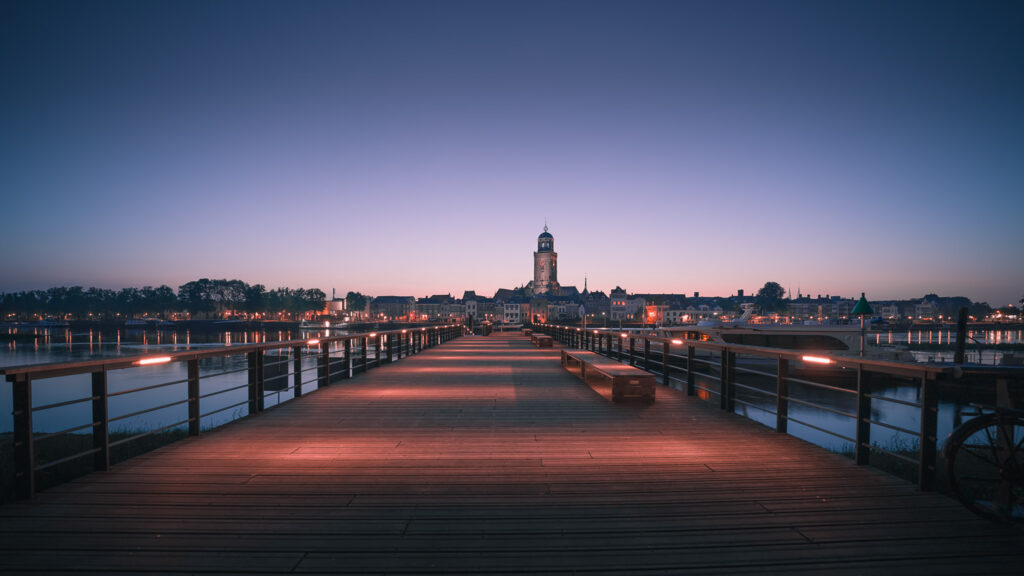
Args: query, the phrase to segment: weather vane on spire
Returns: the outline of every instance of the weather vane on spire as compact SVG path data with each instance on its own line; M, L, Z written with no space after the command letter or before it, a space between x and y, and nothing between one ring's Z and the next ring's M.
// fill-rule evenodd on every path
M545 216L544 232L548 232L548 229L547 220Z

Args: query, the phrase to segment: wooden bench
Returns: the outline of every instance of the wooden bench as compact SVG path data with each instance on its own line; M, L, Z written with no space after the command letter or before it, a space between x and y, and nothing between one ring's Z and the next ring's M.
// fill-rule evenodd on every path
M535 334L531 334L531 342L537 346L538 348L543 347L553 347L553 337L546 335L533 333Z
M531 336L532 332L533 333L532 329L526 328L525 327L522 331L522 333L526 336Z
M634 367L620 363L590 351L572 351L562 350L561 355L562 366L573 373L599 393L614 402L622 402L626 400L637 399L649 404L654 402L656 379L654 375Z

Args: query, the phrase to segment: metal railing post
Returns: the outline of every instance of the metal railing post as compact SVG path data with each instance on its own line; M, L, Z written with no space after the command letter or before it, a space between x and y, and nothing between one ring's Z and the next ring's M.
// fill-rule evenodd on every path
M328 386L330 382L330 358L329 351L330 343L326 342L321 342L317 362L318 388L323 388Z
M361 346L362 350L361 359L361 370L364 374L368 369L368 337L365 336L361 338Z
M723 410L728 410L729 404L729 351L723 347L720 351L720 407Z
M863 365L857 365L857 411L855 461L857 465L868 465L870 458L870 423L871 405L870 392L871 386L869 373L863 369Z
M663 386L670 386L670 374L671 370L670 365L670 343L666 341L667 342L663 342L663 357L662 361L663 369Z
M650 341L648 337L644 337L643 365L643 370L650 372Z
M247 354L248 358L249 394L249 415L261 413L264 409L264 351L261 349Z
M295 397L302 397L302 360L301 356L302 350L301 346L297 346L292 348L293 360L293 385Z
M937 431L938 395L936 383L928 378L925 372L921 377L921 397L919 467L919 489L923 491L933 491L935 486L937 451Z
M687 346L687 373L686 377L687 387L687 396L694 396L696 393L695 366L695 346Z
M382 359L383 335L378 333L375 337L375 367L380 367L382 363L381 360Z
M107 385L107 374L105 370L92 372L92 404L93 438L93 448L97 450L94 454L94 470L103 471L110 469L109 423Z
M35 466L32 409L31 376L24 374L16 374L12 382L13 418L13 439L16 497L23 499L32 499L35 494L35 481L34 470Z
M618 353L617 354L617 361L622 364L623 358L623 339L620 335L616 337Z
M629 366L636 366L635 349L635 338L631 335L629 338Z
M200 380L199 359L192 359L187 362L187 382L189 429L189 436L199 436L201 431L200 422L201 417L200 394Z
M352 339L347 337L344 341L344 360L346 368L345 371L346 378L350 379L354 377L354 363L352 353Z
M776 432L782 433L786 433L788 429L788 381L789 361L780 356L777 361L776 400Z
M394 334L390 332L387 336L387 349L388 363L392 363L395 361L394 354Z

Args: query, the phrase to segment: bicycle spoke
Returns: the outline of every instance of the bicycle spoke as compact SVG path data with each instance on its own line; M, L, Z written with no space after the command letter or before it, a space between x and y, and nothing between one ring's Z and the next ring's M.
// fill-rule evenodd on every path
M999 459L997 439L993 435L993 431L991 430L992 426L987 426L982 429L984 431L988 441L988 446L992 452L993 461L997 467L998 465Z
M989 464L998 468L999 465L996 460L988 457L988 453L987 446L976 446L965 444L961 445L961 450L966 453L985 463Z
M1001 482L1000 478L991 477L969 476L962 476L960 481L974 481L991 483L995 483L997 484Z

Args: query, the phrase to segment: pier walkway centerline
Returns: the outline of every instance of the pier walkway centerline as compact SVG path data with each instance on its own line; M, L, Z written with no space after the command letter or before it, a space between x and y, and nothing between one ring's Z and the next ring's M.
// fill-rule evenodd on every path
M520 335L465 336L253 417L155 451L41 493L36 500L0 505L0 572L275 573L343 573L368 574L489 573L899 574L1017 574L1024 559L1024 539L1019 529L995 526L976 518L947 496L921 492L909 483L713 407L669 388L659 387L655 404L612 404L559 366L559 349L537 349Z

